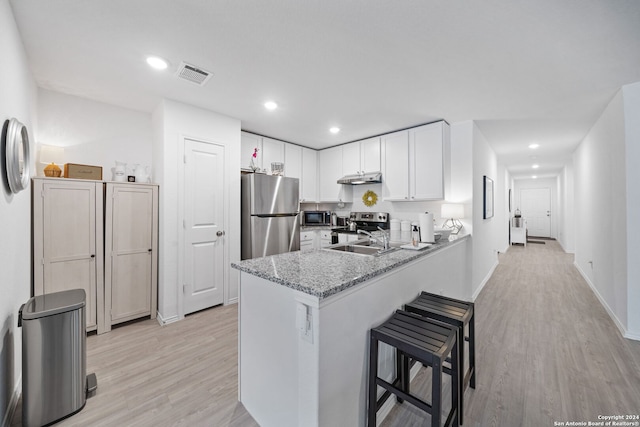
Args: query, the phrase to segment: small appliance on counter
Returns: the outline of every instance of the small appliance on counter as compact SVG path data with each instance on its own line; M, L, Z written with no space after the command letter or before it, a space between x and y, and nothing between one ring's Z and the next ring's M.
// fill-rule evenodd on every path
M302 211L301 220L301 226L332 226L332 213L329 211Z

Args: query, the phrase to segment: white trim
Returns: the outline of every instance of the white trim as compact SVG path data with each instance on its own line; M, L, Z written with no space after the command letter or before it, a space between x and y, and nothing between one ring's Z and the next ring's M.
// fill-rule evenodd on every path
M476 302L475 301L484 287L490 279L493 274L499 263L497 259L494 264L491 268L488 273L480 284L478 288L472 295L472 302Z
M634 336L627 333L626 329L606 302L597 289L577 263L576 264L575 260L573 264L585 281L589 286L601 304L605 309L609 316L611 318L623 337L627 338L634 339L640 340L640 337L632 338Z
M2 427L9 427L13 419L18 403L21 394L22 384L21 386L22 376L20 376L17 382L8 405L4 418L2 422Z
M638 341L640 341L640 334L630 333L628 332L623 335L623 337L628 339Z
M165 319L158 310L156 315L156 319L161 326L164 326L178 321L182 319L177 315L172 316Z

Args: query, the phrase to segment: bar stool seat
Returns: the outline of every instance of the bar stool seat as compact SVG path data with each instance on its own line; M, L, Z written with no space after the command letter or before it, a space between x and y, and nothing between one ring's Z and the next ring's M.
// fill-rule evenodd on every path
M458 330L458 340L460 344L458 347L461 373L459 378L460 384L460 423L464 424L464 393L469 385L475 390L475 378L476 374L475 363L475 312L473 303L459 300L425 292L423 292L413 301L405 305L404 309L409 312L418 314L425 317L441 321L456 327ZM465 371L464 342L469 342L469 368ZM468 324L469 336L465 337L465 328Z
M399 403L406 401L431 415L431 426L440 427L442 415L442 372L451 374L451 408L445 421L445 426L459 426L459 381L460 371L457 335L457 328L439 321L422 317L418 315L399 310L386 322L370 331L370 346L368 392L368 427L375 427L377 411L390 394L395 394ZM432 368L432 392L430 404L410 393L410 381L409 358L416 360ZM396 348L397 364L396 380L391 384L378 376L378 353L379 341ZM377 385L382 387L387 391L378 401L377 396ZM451 369L443 366L448 355L450 357Z

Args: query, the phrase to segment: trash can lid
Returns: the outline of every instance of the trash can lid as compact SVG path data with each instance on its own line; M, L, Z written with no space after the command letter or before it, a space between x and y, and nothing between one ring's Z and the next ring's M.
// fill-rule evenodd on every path
M40 295L32 298L27 301L22 312L22 316L23 320L30 320L63 313L79 309L85 307L86 294L83 288L70 290Z

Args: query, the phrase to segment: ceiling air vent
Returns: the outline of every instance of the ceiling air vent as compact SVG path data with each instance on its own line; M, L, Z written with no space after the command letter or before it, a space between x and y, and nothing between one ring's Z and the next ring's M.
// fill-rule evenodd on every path
M184 62L181 62L180 66L177 73L178 77L180 78L196 84L203 87L213 74L213 73L204 70L191 65Z

